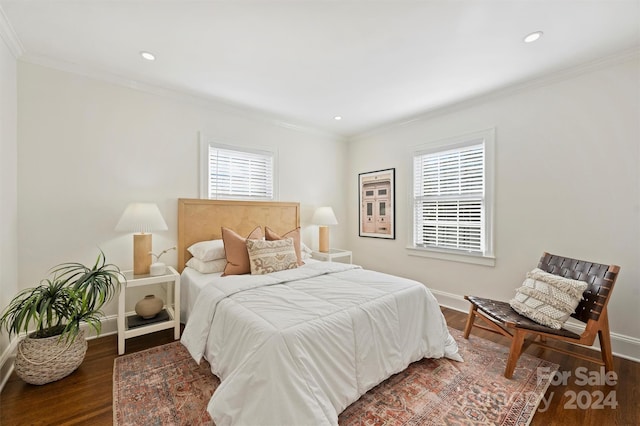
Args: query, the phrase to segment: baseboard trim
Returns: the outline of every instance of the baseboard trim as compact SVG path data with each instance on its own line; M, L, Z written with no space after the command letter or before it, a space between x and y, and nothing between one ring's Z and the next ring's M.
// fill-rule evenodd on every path
M636 362L640 362L640 339L633 337L624 335L619 333L611 332L612 351L615 356ZM469 311L469 302L465 300L464 296L432 289L431 290L440 305L451 309L466 313ZM566 325L566 328L576 333L580 334L583 330L577 321L574 324L571 319ZM595 350L600 351L598 339L591 348Z
M12 372L13 372L13 368L15 356L15 352L20 338L14 337L10 342L7 348L5 349L0 358L0 393L2 391Z

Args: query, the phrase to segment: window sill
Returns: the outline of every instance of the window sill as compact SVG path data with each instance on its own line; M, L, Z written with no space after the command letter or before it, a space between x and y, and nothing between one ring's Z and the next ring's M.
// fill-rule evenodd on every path
M406 247L409 256L425 257L443 260L465 263L494 267L495 265L495 256L486 256L475 254L460 253L444 250L422 248L410 247Z

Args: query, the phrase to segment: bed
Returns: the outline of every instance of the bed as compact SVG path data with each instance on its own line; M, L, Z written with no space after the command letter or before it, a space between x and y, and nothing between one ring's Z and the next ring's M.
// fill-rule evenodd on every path
M183 266L191 255L186 249L195 242L219 238L221 226L235 228L239 234L246 235L256 226L268 226L280 233L299 227L299 205L295 203L259 203L180 199L178 219L178 253L183 289L189 296L185 301L188 317L181 341L198 363L205 358L221 381L208 406L208 411L217 425L336 425L339 413L373 387L392 375L405 369L410 363L426 357L440 358L444 356L461 361L436 300L425 286L415 281L364 269L350 264L310 261L297 268L261 275L239 275L201 274Z

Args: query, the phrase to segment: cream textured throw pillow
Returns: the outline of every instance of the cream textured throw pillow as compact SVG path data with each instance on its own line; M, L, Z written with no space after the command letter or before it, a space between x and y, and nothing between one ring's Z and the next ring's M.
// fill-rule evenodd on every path
M528 273L522 286L516 290L515 298L510 301L511 307L520 314L538 323L554 329L560 329L574 311L582 298L582 294L589 285L585 282L566 278L545 272L537 268Z
M290 237L285 239L272 241L254 240L247 240L246 243L250 262L251 274L263 274L297 268L298 262L293 240Z

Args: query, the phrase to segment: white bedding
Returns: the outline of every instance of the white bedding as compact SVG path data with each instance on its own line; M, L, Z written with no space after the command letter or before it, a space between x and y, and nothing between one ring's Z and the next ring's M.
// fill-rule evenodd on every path
M374 386L422 357L461 359L457 353L457 345L449 333L443 316L435 299L425 286L417 282L340 263L317 262L295 269L264 275L246 275L212 278L211 283L201 288L183 333L182 342L198 363L204 355L221 382L209 403L208 410L217 425L336 425L339 413Z
M180 295L181 299L180 308L181 306L181 314L180 318L182 323L187 323L199 294L201 290L207 286L213 279L221 276L223 272L210 274L203 274L189 267L185 267L181 275L180 283L181 289Z
M223 272L203 274L190 267L185 267L181 275L181 279L180 283L181 287L181 314L180 318L182 323L186 324L187 323L199 294L201 290L209 284L214 278L221 277L222 273ZM322 261L309 258L305 258L304 263L308 264L318 263Z

